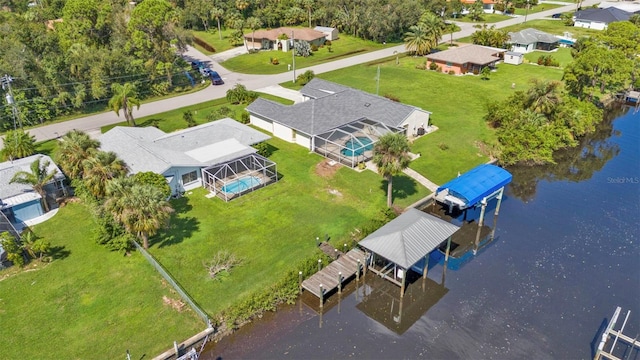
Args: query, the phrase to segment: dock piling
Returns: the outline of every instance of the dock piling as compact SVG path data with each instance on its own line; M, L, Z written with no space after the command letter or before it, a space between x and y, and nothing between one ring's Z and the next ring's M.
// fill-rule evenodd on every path
M356 281L359 281L360 274L361 268L361 264L360 259L357 259L357 263L356 276Z
M320 293L319 291L320 297L319 296L320 302L320 308L323 308L323 297L324 293L323 292L323 287L321 283L319 286Z
M299 291L301 295L303 289L302 286L303 276L302 271L299 271Z
M341 294L342 282L342 272L338 272L338 294Z
M322 268L322 260L320 259L318 259L318 270L319 272Z

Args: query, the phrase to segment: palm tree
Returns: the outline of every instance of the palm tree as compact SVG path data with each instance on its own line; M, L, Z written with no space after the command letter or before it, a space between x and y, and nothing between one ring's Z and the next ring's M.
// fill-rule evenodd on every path
M220 8L215 8L215 7L210 11L211 16L217 20L217 25L219 36L219 40L222 40L221 27L221 20L224 15L224 11Z
M104 197L106 193L106 187L109 180L127 175L128 170L124 162L116 157L118 156L114 152L92 151L92 155L82 162L83 169L83 177L84 183L89 191L97 198L99 199Z
M71 179L78 179L82 178L83 172L83 161L90 157L92 152L97 149L100 145L99 141L92 139L84 132L77 130L72 130L63 136L61 141L58 146L58 149L55 155L56 161L62 168L63 172Z
M441 18L432 13L427 11L421 17L418 23L410 27L404 38L406 49L413 52L417 55L425 55L431 52L433 48L437 47L439 39L441 38L444 28L444 23Z
M548 81L536 79L535 78L531 80L532 85L528 90L526 94L526 103L528 108L541 113L545 115L549 115L554 112L556 108L561 101L562 97L559 91L561 84L559 81Z
M35 137L21 129L7 131L3 140L3 147L0 153L2 156L3 160L13 160L26 157L35 154L36 150L35 141Z
M134 84L128 82L123 85L116 83L112 84L111 88L113 95L111 99L109 100L108 105L118 116L121 109L122 109L126 120L130 126L136 126L132 113L134 106L140 107L140 101L137 97L138 95Z
M255 30L259 29L262 25L263 25L261 20L259 18L255 17L249 17L246 21L247 25L252 31L252 49L256 50L255 49Z
M47 194L44 188L48 183L52 181L57 173L56 169L49 171L50 162L45 160L42 164L39 156L30 166L30 172L24 171L20 171L14 174L9 183L15 183L31 185L34 191L38 193L41 196L42 206L47 213L49 209L46 199Z
M437 16L431 12L427 11L421 16L420 21L424 25L431 42L430 41L431 48L437 47L439 41L443 34L445 28L445 24L441 17Z
M431 51L430 43L431 44L428 32L428 30L424 24L420 22L410 27L408 32L406 32L404 37L405 47L407 50L412 52L416 55L421 56L426 54Z
M113 216L116 222L122 225L127 232L141 240L142 240L144 249L148 249L149 245L148 238L156 234L158 230L167 224L173 211L169 203L163 199L163 194L156 187L145 184L127 184L127 182L120 182L116 181L109 185L109 198L105 203L105 207Z
M379 138L374 147L374 152L373 161L377 167L379 173L386 179L388 184L387 195L387 206L392 207L392 181L394 175L399 175L409 164L411 160L409 154L410 146L406 137L400 133L388 133Z

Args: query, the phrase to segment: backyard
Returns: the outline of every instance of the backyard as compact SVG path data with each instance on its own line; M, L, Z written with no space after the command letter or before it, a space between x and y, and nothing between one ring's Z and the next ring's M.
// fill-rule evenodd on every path
M125 358L127 348L134 359L149 358L171 347L174 341L181 341L204 329L205 325L192 311L184 310L180 313L163 303L163 296L179 299L140 254L134 253L130 256L112 252L95 243L91 236L95 225L84 206L72 203L60 209L59 213L47 222L34 227L35 233L49 240L54 248L53 261L46 265L38 264L18 274L11 268L0 272L0 336L2 340L2 359L66 359Z
M556 50L551 52L545 51L534 51L524 55L525 59L530 63L537 63L538 58L541 56L550 56L559 62L561 68L563 68L573 61L571 53L571 48L559 48Z
M398 44L383 44L371 41L364 40L354 37L348 35L340 34L340 38L332 42L331 46L323 46L307 57L296 56L295 61L296 68L303 68L360 54L380 49ZM292 53L275 50L263 50L256 53L237 56L225 61L220 64L231 71L249 74L275 74L288 71L288 64L292 64ZM277 57L278 65L274 65L272 59Z

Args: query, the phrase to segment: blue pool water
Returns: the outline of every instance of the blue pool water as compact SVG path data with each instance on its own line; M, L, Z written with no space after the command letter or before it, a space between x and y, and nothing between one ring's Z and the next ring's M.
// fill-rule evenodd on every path
M221 192L230 193L236 194L252 188L260 184L261 182L259 178L251 176L247 176L249 177L244 177L229 183L221 188Z
M341 151L342 155L351 157L356 156L362 155L366 151L371 150L373 147L372 140L366 137L358 137L354 139L351 139L344 144L346 148Z
M560 39L559 42L561 44L572 46L574 45L575 41L575 40L564 39Z

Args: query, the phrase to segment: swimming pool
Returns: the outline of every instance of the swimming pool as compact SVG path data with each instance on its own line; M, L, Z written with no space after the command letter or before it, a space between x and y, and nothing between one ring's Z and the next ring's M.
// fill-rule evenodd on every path
M565 39L559 39L559 43L565 45L569 46L573 46L575 42L575 40Z
M342 155L351 157L356 156L362 155L365 151L372 150L373 146L372 140L366 137L355 137L357 138L348 140L345 144L345 149L341 150Z
M221 189L222 192L229 193L237 194L252 188L262 183L259 178L251 176L247 176L236 180L224 185Z

